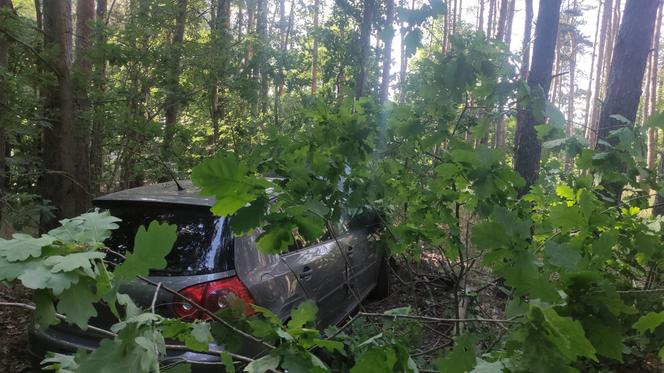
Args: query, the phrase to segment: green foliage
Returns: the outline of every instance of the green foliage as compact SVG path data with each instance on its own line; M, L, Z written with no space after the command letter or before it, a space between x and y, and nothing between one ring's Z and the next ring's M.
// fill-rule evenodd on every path
M166 255L170 252L176 239L176 228L174 225L162 224L153 220L147 229L139 226L134 243L134 250L126 256L125 260L113 271L114 276L119 280L129 280L139 276L146 276L150 269L164 269L167 263L165 259Z

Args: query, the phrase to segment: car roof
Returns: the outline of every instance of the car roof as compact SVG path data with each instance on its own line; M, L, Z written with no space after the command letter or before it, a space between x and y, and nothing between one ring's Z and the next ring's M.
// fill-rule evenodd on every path
M216 202L214 197L201 196L199 187L194 186L190 180L181 180L177 182L185 189L180 191L174 181L143 186L124 190L108 194L97 198L93 201L95 205L101 205L105 206L112 203L121 202L159 203L210 207Z

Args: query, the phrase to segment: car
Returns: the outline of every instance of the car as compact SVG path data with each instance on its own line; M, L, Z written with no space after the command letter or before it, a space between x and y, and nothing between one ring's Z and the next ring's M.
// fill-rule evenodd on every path
M384 253L377 244L375 229L369 219L328 224L331 231L315 242L306 242L298 236L295 244L282 254L269 254L258 251L256 242L259 232L238 237L233 235L230 228L231 218L214 216L209 209L216 202L213 198L201 196L198 189L189 180L144 186L109 194L95 199L93 203L96 207L109 210L111 214L121 219L118 227L105 244L115 252L123 253L133 246L133 240L138 228L155 220L177 225L177 240L167 259L166 269L150 271L150 279L174 290L214 312L226 306L225 300L231 293L246 302L269 309L283 321L287 320L292 310L308 298L318 305L317 326L321 328L341 323L369 296L384 297L389 291L389 280ZM38 362L49 352L72 353L79 349L94 349L104 337L93 330L83 331L75 326L62 323L43 331L32 328L29 332L29 351ZM157 296L155 311L161 315L189 320L204 319L208 316L163 290ZM194 372L217 371L219 367L208 363L219 361L219 355L185 352L176 349L167 351L167 360L185 360L191 363ZM121 292L128 294L139 305L146 309L150 307L155 291L155 287L137 279L121 288ZM98 314L89 324L106 329L118 320L106 308L98 306ZM248 342L242 349L242 353L256 356L261 351ZM223 346L211 345L210 350L222 350Z

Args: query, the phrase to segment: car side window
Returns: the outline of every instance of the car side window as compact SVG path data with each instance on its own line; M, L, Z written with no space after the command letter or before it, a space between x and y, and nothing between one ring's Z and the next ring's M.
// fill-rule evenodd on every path
M326 226L326 228L323 234L315 240L307 240L295 229L291 232L293 239L293 244L289 245L288 252L292 252L307 248L320 243L333 239L333 236Z

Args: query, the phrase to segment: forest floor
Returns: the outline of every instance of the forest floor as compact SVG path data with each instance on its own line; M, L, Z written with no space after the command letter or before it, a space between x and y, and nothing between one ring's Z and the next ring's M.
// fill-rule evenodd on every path
M388 310L403 307L410 307L410 313L414 315L449 318L455 318L457 312L451 282L438 265L425 258L417 264L408 264L404 261L392 261L392 290L390 296L380 301L366 302L360 310L368 313L382 313ZM26 350L27 337L26 332L31 321L30 312L22 309L9 307L0 307L0 372L26 373L31 371L29 356ZM418 333L421 340L421 347L413 351L413 356L420 361L430 359L440 355L442 349L450 345L453 341L454 325L450 323L432 322L422 322ZM487 307L486 299L482 301L482 308L477 308L478 298L486 295L469 292L473 297L466 297L468 305L473 307L472 313L479 312L478 316L489 318L499 318L502 307L501 302L487 302L495 304L495 307ZM30 292L21 286L10 288L0 285L0 301L30 303ZM498 336L502 334L493 324L493 329L487 329L482 325L472 325L473 331ZM489 286L478 293L492 292ZM494 294L485 294L493 299L500 299ZM379 320L368 320L377 324Z

